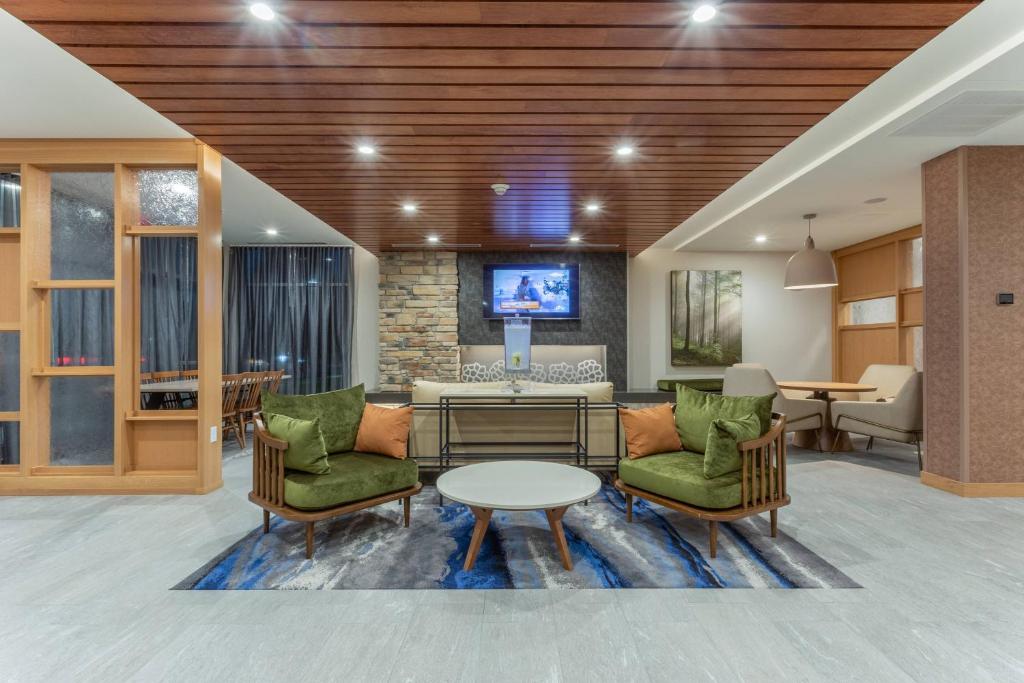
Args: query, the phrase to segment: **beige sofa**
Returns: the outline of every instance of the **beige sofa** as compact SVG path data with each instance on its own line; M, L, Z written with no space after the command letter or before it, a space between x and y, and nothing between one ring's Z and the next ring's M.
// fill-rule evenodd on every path
M500 454L507 450L523 452L566 451L566 460L575 459L568 446L554 448L541 446L530 447L514 443L517 437L525 441L572 441L576 434L576 412L570 409L522 410L511 408L507 410L451 410L450 441L507 441L513 444L508 450L496 445L473 447L474 451ZM410 443L410 455L425 459L427 464L439 455L439 412L437 408L442 392L448 389L471 391L499 391L508 384L504 382L444 383L420 380L413 384L412 401L415 407ZM611 408L597 409L590 409L589 452L591 456L615 456L615 436L618 419L617 411ZM602 403L611 404L613 400L613 385L609 381L578 385L533 383L529 386L540 390L554 392L580 389L585 392L591 404ZM531 399L518 396L516 401L527 402ZM466 398L459 403L472 403L473 399ZM536 399L550 402L555 399Z

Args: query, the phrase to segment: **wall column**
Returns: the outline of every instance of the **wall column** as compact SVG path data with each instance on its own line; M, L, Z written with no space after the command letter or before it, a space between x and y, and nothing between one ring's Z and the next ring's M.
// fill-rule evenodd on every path
M963 147L923 164L925 324L925 463L922 482L963 496L1024 496L1024 455L1020 452L1024 434L1024 359L1019 352L1024 344L1024 239L1020 238L1024 221L1024 147ZM998 293L1014 293L1014 305L997 305Z

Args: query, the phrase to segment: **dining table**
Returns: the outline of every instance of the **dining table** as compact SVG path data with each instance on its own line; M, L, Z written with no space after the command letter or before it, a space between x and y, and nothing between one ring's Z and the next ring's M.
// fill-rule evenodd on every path
M181 397L194 396L198 391L198 378L183 379L160 382L147 382L140 384L140 392L144 395L143 404L145 409L156 409L165 404L165 397L177 395ZM286 374L281 377L282 380L291 379L292 375Z
M812 398L826 401L825 423L817 433L813 430L796 431L793 436L793 445L807 449L838 452L849 452L854 450L848 431L835 429L832 423L831 404L835 399L832 394L856 394L876 391L878 387L867 384L821 381L794 380L796 381L777 381L777 386L783 390L811 392Z

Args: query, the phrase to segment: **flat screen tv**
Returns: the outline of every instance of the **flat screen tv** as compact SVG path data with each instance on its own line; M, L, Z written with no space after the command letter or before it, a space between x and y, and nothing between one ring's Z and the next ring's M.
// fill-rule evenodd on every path
M517 316L538 319L579 319L579 264L536 263L532 264L490 264L484 266L483 280L484 298L484 318L497 319Z

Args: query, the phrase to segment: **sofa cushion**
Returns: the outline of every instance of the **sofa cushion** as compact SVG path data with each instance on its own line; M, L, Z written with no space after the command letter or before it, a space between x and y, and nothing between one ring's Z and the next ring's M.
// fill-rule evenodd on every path
M739 419L716 419L712 421L707 437L704 460L704 476L709 479L742 469L742 458L737 443L754 439L760 436L760 422L756 415L751 413Z
M315 475L302 472L289 472L285 477L285 502L295 508L309 510L329 508L382 495L414 486L418 480L418 465L413 459L401 460L385 456L353 452L329 455L330 473Z
M635 459L666 452L678 451L681 447L679 436L675 429L672 406L666 403L661 405L642 409L619 408L618 412L624 431L628 458Z
M635 460L622 460L619 464L619 477L625 484L697 507L712 509L724 509L738 506L741 502L741 473L734 472L711 479L704 478L704 457L697 453L682 451L655 455Z
M736 419L752 413L758 417L760 424L760 437L770 429L772 406L775 394L760 396L721 396L698 391L680 385L677 390L677 402L675 414L676 425L684 449L693 452L704 453L706 447L708 431L712 421L719 418Z
M402 459L407 457L407 447L413 412L413 406L390 408L366 404L356 438L355 450Z
M312 420L301 420L278 414L267 414L267 431L274 437L288 442L288 447L284 454L284 468L316 474L324 474L330 472L330 468L318 417Z
M262 410L266 413L278 414L305 420L319 419L327 453L351 452L355 446L355 440L365 404L365 387L361 384L351 388L310 395L293 395L275 394L265 391L262 395Z

